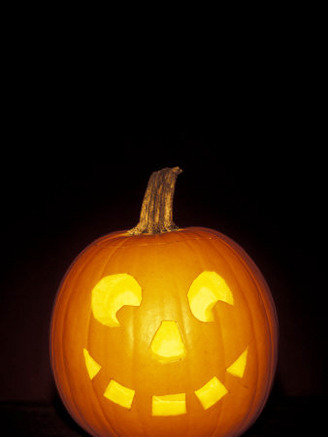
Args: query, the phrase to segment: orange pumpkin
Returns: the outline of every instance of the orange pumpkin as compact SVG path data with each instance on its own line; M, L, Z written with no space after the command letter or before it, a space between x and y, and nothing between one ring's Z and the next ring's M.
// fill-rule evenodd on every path
M268 287L260 272L248 255L233 241L217 231L199 227L179 229L172 222L172 205L175 180L181 169L163 169L152 175L146 193L138 226L131 231L114 232L95 241L80 254L70 267L60 287L54 306L51 328L51 359L54 376L61 398L74 419L92 436L153 436L160 437L237 436L244 432L259 415L268 397L274 375L277 355L277 319L274 304Z

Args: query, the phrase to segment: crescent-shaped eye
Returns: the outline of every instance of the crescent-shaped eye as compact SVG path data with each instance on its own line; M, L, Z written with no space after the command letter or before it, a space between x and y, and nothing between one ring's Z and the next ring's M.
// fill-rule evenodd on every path
M92 290L91 308L95 319L102 324L109 327L119 327L120 324L116 316L117 312L125 305L140 306L142 299L142 292L141 287L136 280L130 275L126 273L107 275L101 279Z
M217 302L220 301L224 302L230 305L234 305L234 301L232 293L229 287L223 278L215 272L209 271L204 271L193 281L187 295L192 314L200 321L207 322L214 321L214 317L212 309Z

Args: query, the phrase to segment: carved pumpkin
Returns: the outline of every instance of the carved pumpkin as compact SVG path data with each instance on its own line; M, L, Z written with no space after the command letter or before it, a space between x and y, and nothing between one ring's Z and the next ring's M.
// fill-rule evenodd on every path
M93 436L154 436L159 437L178 436L236 436L245 431L261 412L270 391L275 369L277 353L277 321L274 304L268 287L260 272L248 255L233 241L216 231L204 228L177 229L172 221L172 203L175 181L180 168L162 170L152 175L146 193L138 226L131 231L115 232L98 239L83 251L69 269L60 287L54 306L51 329L51 357L53 373L61 398L74 419Z

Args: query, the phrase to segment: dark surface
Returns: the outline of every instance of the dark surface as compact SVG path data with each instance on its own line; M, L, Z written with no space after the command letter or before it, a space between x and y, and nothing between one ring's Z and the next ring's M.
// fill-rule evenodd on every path
M316 436L320 436L325 434L323 423L324 414L327 410L327 400L322 397L286 397L270 399L260 417L254 425L247 432L244 437L298 436L306 433L309 437ZM76 425L68 415L60 403L50 404L24 403L3 403L0 407L0 417L2 429L6 429L6 436L47 437L47 436L56 437L76 437L78 436L87 437L88 435Z

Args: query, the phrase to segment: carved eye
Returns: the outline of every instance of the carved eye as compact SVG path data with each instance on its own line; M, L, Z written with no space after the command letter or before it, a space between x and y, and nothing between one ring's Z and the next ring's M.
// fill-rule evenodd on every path
M230 305L234 305L234 301L232 293L229 287L223 278L215 272L208 271L204 271L193 281L187 295L192 314L200 321L209 322L214 320L213 312L212 310L215 304L219 301L225 302Z
M107 275L101 279L92 290L92 297L91 306L93 314L97 321L106 326L111 327L119 327L120 324L116 316L117 312L125 305L140 306L142 299L142 292L141 287L135 279L130 275L126 273Z

